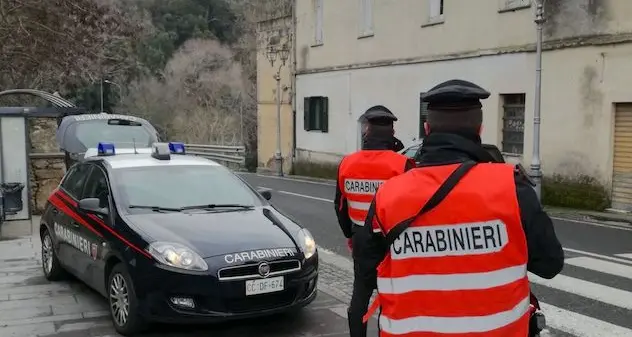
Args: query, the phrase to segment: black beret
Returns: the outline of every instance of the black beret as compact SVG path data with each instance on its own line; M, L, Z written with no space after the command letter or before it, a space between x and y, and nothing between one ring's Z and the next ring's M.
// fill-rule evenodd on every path
M437 85L431 89L422 96L422 101L428 103L428 109L433 110L463 110L479 108L482 106L480 100L488 98L490 93L481 87L469 81L454 79L442 83Z
M381 105L377 105L370 108L363 114L357 119L362 122L368 122L368 123L384 125L393 123L393 122L398 120L396 116L387 108Z

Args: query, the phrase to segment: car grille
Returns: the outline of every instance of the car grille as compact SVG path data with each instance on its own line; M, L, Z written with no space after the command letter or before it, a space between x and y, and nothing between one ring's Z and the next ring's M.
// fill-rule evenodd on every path
M260 262L255 264L250 264L223 268L218 271L218 277L220 281L235 280L245 279L260 278L261 276L258 271ZM268 276L275 276L287 274L301 270L301 264L299 260L283 260L279 261L266 262L270 267L270 272Z

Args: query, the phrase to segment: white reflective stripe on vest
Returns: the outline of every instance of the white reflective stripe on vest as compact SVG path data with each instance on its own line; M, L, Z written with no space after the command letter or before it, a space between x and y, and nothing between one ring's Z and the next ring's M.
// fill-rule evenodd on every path
M484 332L494 330L515 322L528 312L530 301L529 295L518 303L513 309L506 311L486 316L452 317L442 317L418 316L402 319L391 319L382 314L379 319L380 329L385 332L391 334L404 334L418 332L451 333L461 333Z
M489 272L460 274L438 275L416 275L394 278L386 278L378 277L377 282L378 292L384 294L402 294L414 291L438 291L471 290L486 289L505 285L519 280L525 278L527 274L526 265L522 265Z
M347 200L348 206L350 208L356 209L357 210L368 211L370 207L371 202L359 202L355 201Z
M356 225L360 226L364 226L364 221L360 221L352 218L350 218L352 222Z

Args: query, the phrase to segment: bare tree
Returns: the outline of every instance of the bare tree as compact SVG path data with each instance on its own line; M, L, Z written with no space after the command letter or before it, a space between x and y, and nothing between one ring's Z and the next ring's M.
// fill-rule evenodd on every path
M0 0L0 83L0 87L37 87L53 91L96 80L103 72L114 76L126 72L135 65L133 46L135 39L144 29L144 21L133 18L123 12L114 0Z
M231 50L216 40L188 40L183 47L174 55L165 68L162 82L152 78L145 78L132 84L128 96L124 98L120 107L121 112L135 114L147 118L170 139L176 139L189 143L218 144L241 144L241 129L242 117L241 112L246 103L244 92L249 84L244 78L241 66L235 59ZM244 115L244 123L253 117Z

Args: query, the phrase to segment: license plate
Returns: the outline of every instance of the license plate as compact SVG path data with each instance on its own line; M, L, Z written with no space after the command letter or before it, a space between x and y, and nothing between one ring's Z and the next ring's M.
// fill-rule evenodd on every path
M281 277L276 277L264 279L250 280L246 281L246 296L262 294L281 291L284 290L284 276L279 276Z

